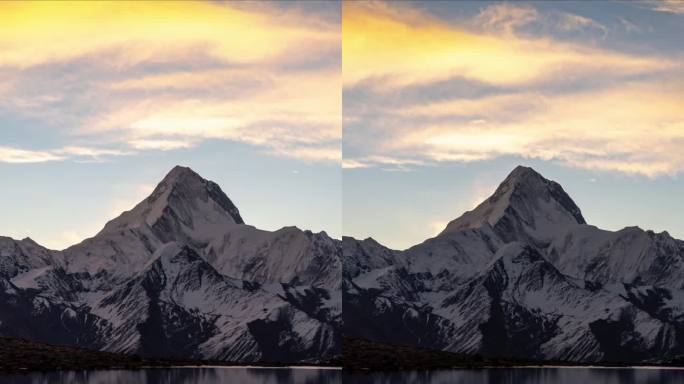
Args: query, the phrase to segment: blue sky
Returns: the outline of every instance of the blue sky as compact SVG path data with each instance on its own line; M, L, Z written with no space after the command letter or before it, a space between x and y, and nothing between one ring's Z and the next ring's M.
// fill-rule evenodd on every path
M682 172L684 168L684 45L684 3L640 1L626 2L456 2L344 3L343 22L344 125L343 130L343 233L360 238L371 236L393 248L406 248L438 233L449 222L490 195L502 179L518 164L530 165L549 178L560 182L576 201L590 223L613 231L633 224L684 238L684 208Z
M217 182L238 207L246 223L267 229L276 229L290 224L317 231L324 230L335 236L341 236L341 172L338 164L316 164L293 159L270 156L260 153L260 149L243 144L223 141L208 141L192 149L168 151L151 151L133 156L122 156L112 160L93 162L58 161L30 164L0 164L0 173L4 181L0 208L5 219L0 223L0 234L17 238L28 236L42 244L54 244L55 248L75 243L98 232L106 222L145 198L172 167L177 164L190 166L204 177Z
M680 177L663 177L655 179L615 172L589 171L579 168L571 168L552 161L533 160L516 157L503 157L492 160L463 164L450 162L416 167L409 171L386 171L378 166L344 171L344 229L346 234L360 238L372 237L384 244L400 249L416 244L441 232L449 221L472 209L479 203L493 193L498 185L515 166L519 164L532 167L546 177L559 182L580 208L588 223L605 229L618 230L628 226L638 226L658 232L666 230L672 235L680 239L684 238L684 228L680 219L684 214L684 180Z
M49 247L60 249L93 235L110 219L142 200L175 164L186 165L219 184L238 207L248 223L267 230L292 225L341 237L341 139L340 4L307 2L274 3L256 2L142 2L133 4L99 3L24 2L0 4L0 46L3 52L0 58L0 178L3 184L0 194L0 234L17 238L29 237Z

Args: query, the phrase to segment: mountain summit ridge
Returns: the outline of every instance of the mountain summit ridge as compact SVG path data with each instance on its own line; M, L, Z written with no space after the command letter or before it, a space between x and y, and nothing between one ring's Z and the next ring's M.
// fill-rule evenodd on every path
M536 239L540 241L548 241L548 236L544 232L547 227L555 227L587 224L579 208L565 191L560 184L547 179L530 167L517 166L504 180L497 188L493 194L474 209L451 221L439 235L444 235L465 229L490 226L507 241L520 240L523 234L534 232Z
M245 224L236 206L221 189L219 185L212 181L205 179L189 167L177 165L172 169L160 183L160 185L166 185L173 190L185 188L190 191L194 191L198 190L201 192L206 191L209 197L213 199L224 210L228 212L236 224ZM185 196L187 198L193 196Z
M130 210L123 213L118 217L107 223L101 233L145 225L153 227L167 215L172 215L169 220L178 220L188 225L193 226L193 211L198 209L202 203L214 202L216 206L205 207L210 211L225 212L225 224L245 224L238 209L216 183L205 179L188 167L175 166L158 184L150 195ZM201 214L205 216L212 214L206 212Z

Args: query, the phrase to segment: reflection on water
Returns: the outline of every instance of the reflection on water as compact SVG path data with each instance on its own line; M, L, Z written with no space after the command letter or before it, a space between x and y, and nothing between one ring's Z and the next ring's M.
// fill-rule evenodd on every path
M34 373L19 375L4 376L0 373L0 383L7 384L48 384L59 383L82 384L216 384L220 383L251 384L317 384L321 383L342 384L341 370L301 369L218 368L178 368L176 369L146 369L130 371L96 371L41 373Z
M684 383L684 371L678 370L656 369L617 369L585 368L519 368L515 369L482 369L388 373L358 374L344 373L344 383L367 384L396 384L400 383L421 384L580 384L677 384Z
M61 372L57 373L33 373L21 375L0 375L0 382L4 384L44 384L61 383L84 384L204 384L228 383L245 384L391 384L571 384L666 384L684 383L684 371L677 370L643 369L591 369L587 368L565 369L546 368L494 369L434 371L388 373L349 373L336 370L301 369L211 368L179 368L175 369L148 369L128 371Z

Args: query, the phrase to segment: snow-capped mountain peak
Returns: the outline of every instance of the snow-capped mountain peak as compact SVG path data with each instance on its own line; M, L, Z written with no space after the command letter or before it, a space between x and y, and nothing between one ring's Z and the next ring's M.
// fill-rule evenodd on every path
M452 233L465 229L490 226L507 241L522 240L529 240L518 235L524 234L532 234L534 239L545 242L549 240L547 236L549 232L557 233L558 229L586 223L579 208L558 183L545 178L531 168L519 166L512 171L491 196L471 211L467 212L457 219L449 223L442 234Z
M270 361L317 362L340 357L341 301L341 243L323 233L314 233L291 226L272 232L245 225L238 210L218 185L203 178L188 167L174 167L148 197L110 222L97 235L62 251L49 251L28 238L21 241L0 237L0 335L25 337L101 350L169 358L190 358L235 361Z
M150 196L129 211L125 212L117 218L109 222L102 231L104 233L129 228L137 228L144 225L153 227L166 225L170 222L178 222L192 229L197 229L198 226L215 225L245 224L237 208L216 183L203 178L191 169L186 167L175 166L157 186Z
M163 179L149 196L134 207L107 223L97 235L65 250L66 259L69 271L80 272L85 271L94 275L102 271L116 279L122 278L138 271L147 264L155 251L164 244L175 241L191 246L198 250L204 249L208 244L223 238L227 233L244 223L237 208L216 183L206 180L189 168L176 165Z

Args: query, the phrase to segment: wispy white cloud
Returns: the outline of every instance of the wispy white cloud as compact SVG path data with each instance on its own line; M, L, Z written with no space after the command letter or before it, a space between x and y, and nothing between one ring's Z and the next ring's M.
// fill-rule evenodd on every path
M166 92L164 96L140 103L135 100L119 105L108 113L90 118L80 129L80 134L115 133L118 139L138 149L160 149L165 150L190 147L204 140L216 139L237 141L265 148L269 153L311 161L339 161L341 154L339 143L341 139L341 85L339 72L329 70L292 73L281 73L241 70L236 73L230 70L221 72L193 73L182 72L131 79L111 85L116 89L159 90L173 86L180 94ZM197 97L191 90L204 86L234 88L258 78L258 83L251 83L246 91L242 91L237 97L217 98L211 96ZM331 146L330 142L338 142L337 146Z
M617 17L617 19L620 23L621 25L627 33L634 33L639 34L643 32L642 28L640 27L636 24L626 18L622 17Z
M116 149L98 148L78 146L68 146L63 148L52 151L54 153L59 155L98 158L108 156L120 156L127 155L129 152L122 150Z
M398 111L399 115L411 122L410 127L393 126L392 131L400 133L395 136L389 135L385 148L388 152L420 154L433 161L456 161L465 162L489 159L501 156L516 156L549 160L554 159L569 165L591 169L610 170L652 176L684 172L684 155L678 149L684 142L684 117L681 113L681 96L684 84L680 83L669 86L634 83L608 89L584 91L564 94L523 92L472 99L437 102ZM418 125L413 121L424 121Z
M607 27L600 23L592 19L579 15L567 13L560 13L560 18L559 27L564 30L569 31L581 31L587 29L595 29L602 32L603 36L607 35L609 31Z
M175 140L153 139L140 139L136 140L131 140L127 142L134 148L138 150L160 150L164 151L185 148L189 148L193 147L196 143L190 141L184 140Z
M516 34L516 30L538 20L540 16L536 8L529 5L514 5L506 3L501 3L484 7L473 20L473 24L479 28L491 32L500 33L510 36Z
M0 146L0 162L11 163L36 163L61 160L65 159L65 156L56 154L49 151L36 151L23 149L4 146Z
M35 150L5 146L0 146L0 162L9 163L37 163L55 161L60 161L69 159L88 160L98 160L104 157L115 156L122 156L130 153L122 150L76 146L70 146L49 150Z
M340 147L336 140L331 144L318 144L314 146L288 145L272 148L270 148L269 153L281 156L295 158L305 161L313 162L320 161L327 161L331 163L339 164L342 160L341 151Z
M371 166L372 165L361 160L355 159L343 158L342 161L342 168L345 169L356 169L367 168Z
M684 2L679 0L653 0L644 2L649 8L656 11L661 12L676 14L684 14Z
M384 166L386 170L407 170L414 166L419 166L427 163L423 160L400 157L396 157L389 155L373 155L360 158L344 158L342 162L342 168L347 169L354 169L367 168L378 165Z
M471 21L469 26L473 30L504 37L530 37L534 33L525 33L525 29L529 27L542 27L548 30L556 30L566 32L598 31L605 37L609 32L609 28L597 21L588 17L572 13L557 11L541 13L534 6L526 4L500 3L484 7Z

